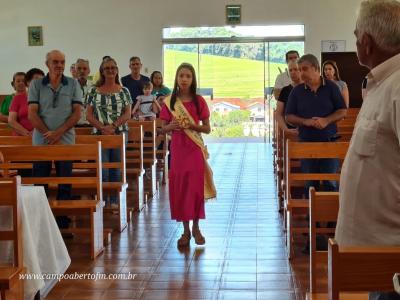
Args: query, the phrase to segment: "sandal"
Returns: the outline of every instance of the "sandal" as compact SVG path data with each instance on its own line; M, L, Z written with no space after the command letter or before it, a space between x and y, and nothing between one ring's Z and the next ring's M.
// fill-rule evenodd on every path
M183 235L178 239L177 244L178 247L186 247L190 245L190 242L191 236L190 232L188 233L181 234Z
M197 230L192 230L192 235L195 240L195 243L198 245L203 245L205 244L205 240L204 236L201 233L199 229L195 229Z

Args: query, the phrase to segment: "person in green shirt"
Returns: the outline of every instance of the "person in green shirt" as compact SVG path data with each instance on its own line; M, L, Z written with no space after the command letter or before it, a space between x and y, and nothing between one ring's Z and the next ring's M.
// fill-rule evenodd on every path
M171 90L163 84L163 80L162 73L159 71L155 71L151 73L150 80L153 85L153 88L152 95L163 94L161 95L167 96L171 94Z
M11 104L12 100L15 95L15 93L14 93L10 95L7 95L1 103L0 110L0 122L8 123L9 108ZM21 93L25 92L26 88L26 85L21 83L24 83L25 81L25 73L21 72L18 72L13 75L13 79L11 83L12 86L16 92L17 93ZM17 84L16 85L16 81L17 82L22 84Z

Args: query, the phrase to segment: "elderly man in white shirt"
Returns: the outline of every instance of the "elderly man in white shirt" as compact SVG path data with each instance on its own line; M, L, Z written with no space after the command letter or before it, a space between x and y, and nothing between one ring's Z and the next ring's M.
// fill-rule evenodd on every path
M357 120L348 152L342 169L340 181L340 207L335 237L339 245L350 246L372 246L377 245L400 246L400 2L393 0L364 0L361 4L355 30L357 50L359 62L371 70L367 77L366 94ZM400 299L399 294L370 293L370 299Z
M284 87L290 85L292 81L289 75L288 69L286 68L284 72L278 75L275 82L274 91L273 91L275 99L278 99L281 91ZM285 58L286 56L286 63L288 64L291 62L297 62L300 56L299 55L298 51L294 50L291 50L286 53Z

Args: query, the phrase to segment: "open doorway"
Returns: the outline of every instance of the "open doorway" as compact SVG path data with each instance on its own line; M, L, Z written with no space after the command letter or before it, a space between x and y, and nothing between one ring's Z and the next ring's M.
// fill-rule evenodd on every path
M272 111L277 103L271 94L277 74L286 70L285 53L289 50L296 50L300 53L304 53L304 25L294 25L292 26L241 26L233 28L227 27L175 28L164 29L163 53L165 85L172 87L176 69L183 62L191 63L196 70L198 82L198 93L204 96L208 103L211 114L212 133L207 137L209 142L236 141L269 141L272 134Z

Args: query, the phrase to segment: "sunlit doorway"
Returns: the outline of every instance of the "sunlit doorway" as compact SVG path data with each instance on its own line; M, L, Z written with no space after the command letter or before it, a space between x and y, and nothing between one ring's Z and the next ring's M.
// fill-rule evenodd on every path
M276 105L276 101L271 94L278 73L286 71L285 54L288 50L297 50L301 55L304 51L304 25L293 25L291 26L239 26L234 28L228 27L176 28L164 28L163 53L165 85L172 87L177 67L184 62L190 62L194 67L197 74L198 93L202 95L208 103L211 114L212 133L206 138L211 142L232 141L270 141L272 134L272 112ZM282 38L282 33L287 34Z

